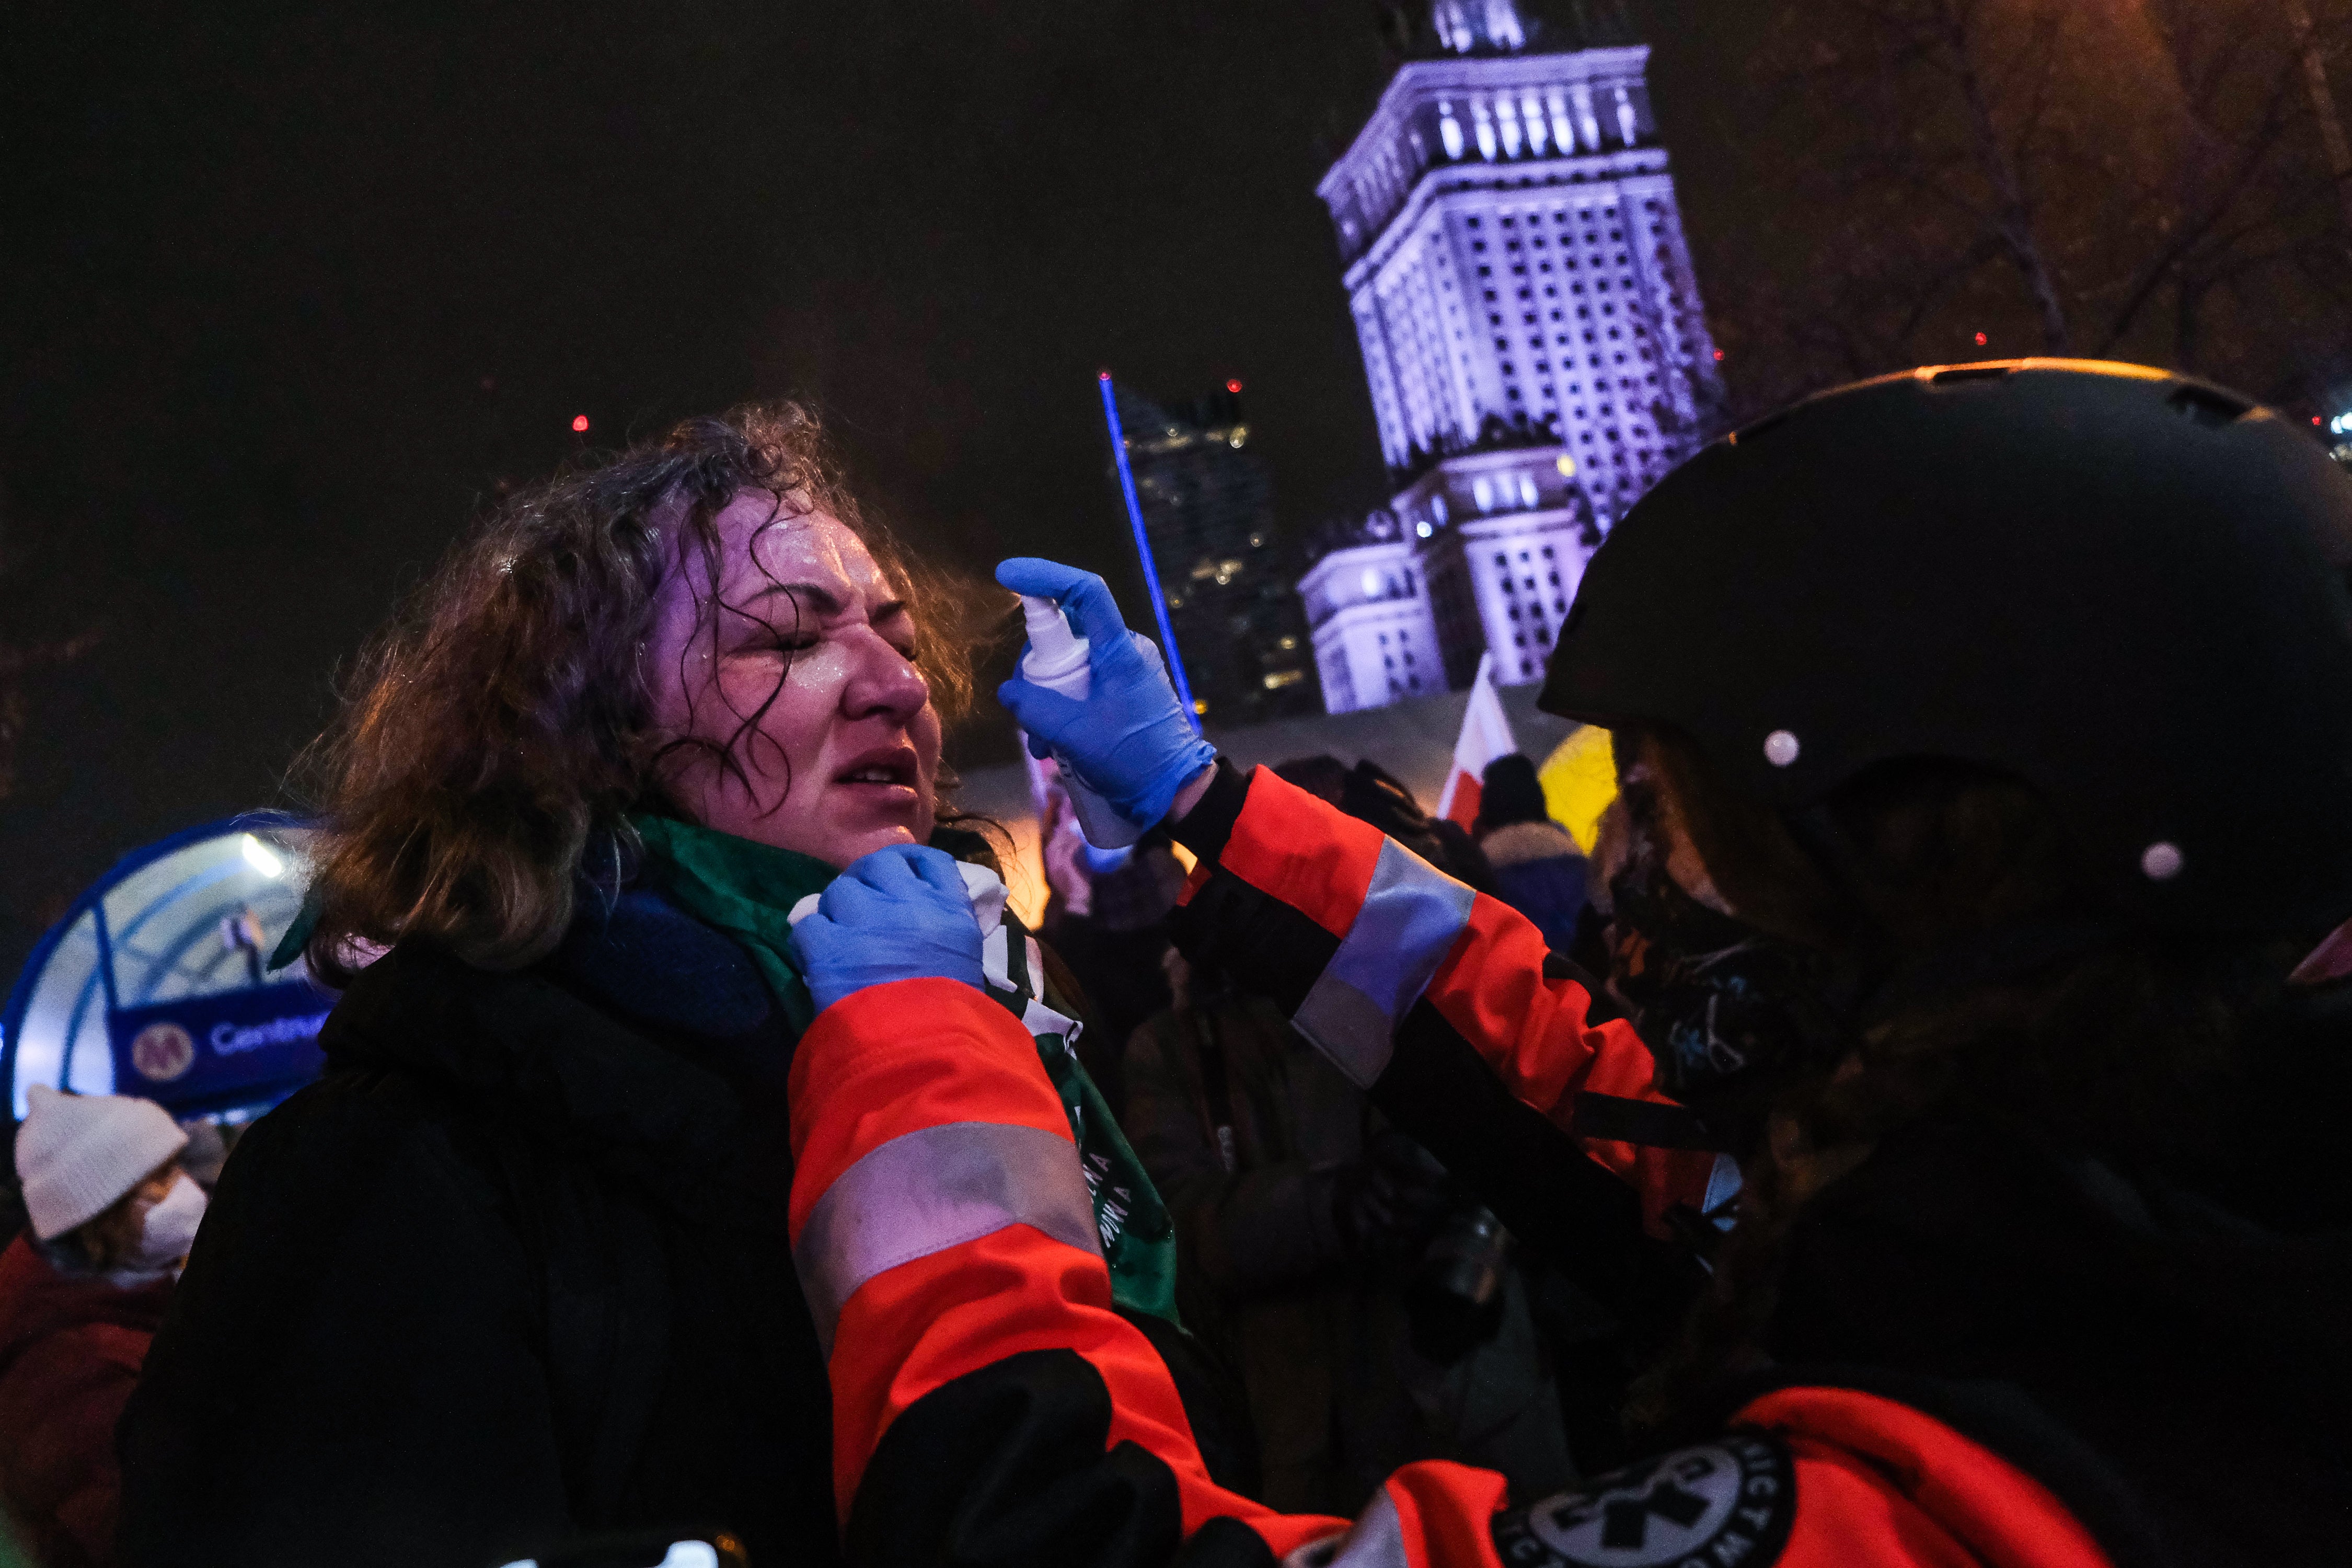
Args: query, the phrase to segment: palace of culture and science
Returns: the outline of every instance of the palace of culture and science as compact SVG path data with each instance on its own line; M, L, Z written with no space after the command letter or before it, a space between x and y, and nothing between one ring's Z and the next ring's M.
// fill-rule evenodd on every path
M1487 650L1499 684L1537 680L1593 547L1648 486L1695 449L1719 394L1718 375L1645 82L1646 47L1541 51L1513 0L1433 0L1426 55L1401 67L1366 125L1318 188L1333 218L1393 496L1349 544L1321 558L1300 581L1326 708L1337 713L1467 686Z

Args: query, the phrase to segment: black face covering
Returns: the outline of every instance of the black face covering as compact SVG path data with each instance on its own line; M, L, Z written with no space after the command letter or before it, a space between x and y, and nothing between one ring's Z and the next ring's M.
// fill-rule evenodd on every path
M1697 1113L1737 1159L1753 1152L1769 1100L1796 1068L1833 1065L1842 1031L1825 997L1830 968L1823 957L1702 904L1672 880L1655 847L1637 842L1633 854L1612 883L1614 916L1610 985L1634 1014L1635 1027L1657 1061L1659 1088Z

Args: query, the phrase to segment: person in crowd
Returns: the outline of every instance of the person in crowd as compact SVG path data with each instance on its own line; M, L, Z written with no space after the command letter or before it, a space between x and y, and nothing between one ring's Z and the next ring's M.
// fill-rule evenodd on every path
M1492 891L1490 867L1468 831L1456 822L1427 816L1409 789L1376 763L1365 758L1350 767L1327 753L1276 764L1275 773L1349 815L1368 823L1424 859L1480 891Z
M189 1140L179 1157L179 1165L207 1195L216 1184L242 1123L225 1128L210 1117L202 1117L181 1124Z
M793 1043L818 1006L786 943L793 911L856 859L887 844L944 845L990 945L982 983L1030 1026L1096 1163L1125 1308L1172 1320L1173 1231L1067 1047L1069 1005L1040 982L1040 950L1010 919L982 836L961 828L945 795L940 729L970 686L950 597L856 506L803 410L781 405L699 419L518 497L453 555L371 654L322 752L321 843L302 937L313 972L345 988L322 1033L326 1074L245 1133L123 1427L126 1562L137 1567L482 1568L593 1533L691 1524L730 1531L762 1564L835 1560L824 1356L831 1318L809 1313L775 1205L790 1180L786 1110Z
M114 1444L117 1421L137 1381L205 1206L205 1195L179 1165L189 1138L163 1108L150 1100L113 1096L76 1096L35 1084L14 1151L29 1226L0 1253L0 1503L42 1568L83 1568L113 1563L120 1482Z
M1532 921L1554 951L1567 954L1574 945L1579 921L1587 903L1588 863L1573 837L1551 817L1534 763L1523 754L1511 752L1490 763L1483 774L1478 813L1471 832L1491 868L1494 895Z
M1133 845L1101 851L1078 836L1069 861L1084 879L1085 908L1064 900L1040 922L1050 951L1067 965L1071 980L1089 1013L1089 1026L1080 1040L1079 1053L1124 1126L1127 1111L1126 1044L1139 1025L1169 1005L1170 995L1162 959L1169 950L1168 920L1185 879L1166 834L1155 832Z
M1007 562L1001 581L1072 605L1097 651L1084 703L1011 682L1002 697L1133 823L1168 822L1202 862L1177 933L1188 955L1229 963L1528 1240L1583 1267L1664 1280L1675 1255L1714 1254L1684 1333L1639 1400L1657 1457L1546 1500L1511 1497L1495 1474L1432 1464L1400 1470L1355 1521L1278 1513L1217 1488L1192 1455L1166 1381L1103 1301L1103 1268L1049 1222L1085 1189L1072 1158L938 1171L911 1192L858 1179L877 1150L947 1127L974 1156L1018 1127L1060 1141L1032 1053L954 973L974 942L971 919L901 863L861 863L821 901L826 952L847 955L881 931L924 933L882 967L812 963L842 994L804 1038L795 1068L828 1093L795 1102L795 1224L894 1226L892 1251L809 1279L842 1313L833 1369L853 1548L862 1562L955 1561L970 1547L1066 1563L1521 1564L2251 1565L2334 1557L2352 1486L2342 1304L2352 1283L2351 1174L2336 1151L2352 1079L2352 485L2291 422L2221 389L2141 367L2030 361L1898 374L1822 395L1705 449L1639 501L1592 561L1548 672L1546 707L1613 730L1633 845L1613 887L1615 1018L1526 921L1276 777L1217 762L1129 639L1100 582L1046 562ZM1000 1228L929 1223L950 1193L990 1192ZM1628 1182L1613 1207L1588 1179L1604 1168ZM1735 1207L1721 1199L1728 1155L1746 1177Z
M1363 1092L1301 1038L1275 1004L1241 989L1221 967L1194 967L1171 950L1176 1005L1141 1026L1128 1047L1128 1135L1177 1219L1184 1317L1240 1373L1257 1441L1264 1501L1286 1511L1353 1512L1393 1468L1414 1458L1444 1458L1486 1464L1538 1493L1562 1485L1571 1473L1556 1397L1544 1368L1519 1270L1501 1259L1503 1236L1475 1229L1492 1215L1450 1184L1442 1166L1371 1108ZM1457 1336L1442 1314L1456 1299L1443 1275L1455 1233L1467 1227L1486 1247L1472 1285L1483 1320Z

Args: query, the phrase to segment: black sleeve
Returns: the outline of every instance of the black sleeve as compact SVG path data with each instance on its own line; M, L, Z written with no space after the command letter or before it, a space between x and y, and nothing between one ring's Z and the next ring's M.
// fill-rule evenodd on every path
M334 1078L300 1094L251 1129L226 1171L166 1322L119 1432L125 1501L120 1554L126 1568L474 1568L526 1555L571 1533L571 1515L534 1324L540 1298L490 1182L400 1079L370 1074Z
M970 1568L1276 1568L1276 1558L1255 1532L1232 1519L1213 1519L1184 1541L1178 1487L1163 1461L1133 1441L1108 1447L1112 1408L1108 1389L1093 1366L1071 1350L1045 1350L1014 1354L953 1380L916 1401L893 1421L866 1470L845 1531L846 1556L851 1563L883 1568L913 1563L950 1563Z

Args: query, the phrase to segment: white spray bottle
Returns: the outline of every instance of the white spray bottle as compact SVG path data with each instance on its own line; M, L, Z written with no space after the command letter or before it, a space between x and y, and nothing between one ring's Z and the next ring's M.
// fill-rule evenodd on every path
M1076 635L1055 600L1023 594L1022 603L1030 646L1019 670L1024 680L1074 700L1085 700L1090 689L1090 642ZM1111 805L1085 783L1057 749L1054 754L1086 840L1099 850L1129 846L1141 837L1141 830L1125 822Z

